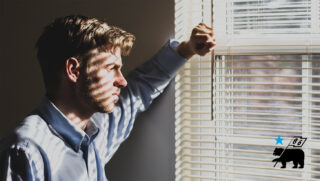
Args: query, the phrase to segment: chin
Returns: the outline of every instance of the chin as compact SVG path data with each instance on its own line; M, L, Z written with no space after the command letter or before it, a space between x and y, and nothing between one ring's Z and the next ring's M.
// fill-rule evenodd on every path
M114 108L110 109L104 109L102 113L112 113L114 110Z
M118 100L111 100L111 98L107 98L102 100L100 100L92 96L93 97L88 97L91 99L89 99L92 106L95 110L96 112L105 113L112 113L114 111L115 107L115 105Z
M112 113L114 111L115 105L114 103L104 106L105 105L99 105L98 108L98 112L105 113Z

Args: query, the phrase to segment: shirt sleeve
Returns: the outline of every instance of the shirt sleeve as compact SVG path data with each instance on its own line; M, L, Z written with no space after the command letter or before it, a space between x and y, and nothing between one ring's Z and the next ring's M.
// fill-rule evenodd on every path
M97 144L105 164L112 156L119 146L129 135L132 129L135 118L139 113L144 111L149 107L153 100L161 94L178 71L184 64L188 60L178 54L174 49L179 43L175 41L168 41L157 54L148 61L131 72L127 75L128 86L122 89L119 98L119 100L114 111L109 114L97 113L92 116L93 120L99 125L100 131L98 138ZM104 143L108 143L106 148ZM108 139L104 139L106 135Z
M168 41L164 47L150 60L130 73L127 78L128 82L128 86L126 90L124 90L124 97L131 102L125 102L126 104L130 104L133 109L131 113L133 118L135 117L137 113L141 112L147 109L155 98L166 88L169 83L174 77L177 71L183 66L186 61L186 59L180 56L173 48L177 46L179 42L173 41Z
M11 147L6 154L7 158L6 160L2 160L2 164L6 164L6 169L3 170L7 173L0 173L6 175L5 178L6 181L37 181L44 180L43 174L41 173L44 173L40 171L42 166L42 161L40 161L41 157L39 151L35 148L31 148L34 147L30 145L30 142L26 141L25 142L16 144Z

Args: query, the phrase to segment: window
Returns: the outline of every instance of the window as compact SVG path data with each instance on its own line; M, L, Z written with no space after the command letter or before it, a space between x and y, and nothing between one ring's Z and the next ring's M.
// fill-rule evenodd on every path
M268 181L303 180L320 180L320 174L320 4L319 0L176 0L175 9L175 24L176 38L181 41L187 39L193 27L202 22L213 26L217 43L214 54L203 57L195 57L186 64L176 77L176 181L189 180L264 180ZM281 170L282 163L276 163L271 161L279 156L272 155L275 148L285 148L295 136L307 137L307 141L302 148L305 154L304 169L293 169L292 161L287 163L287 168ZM276 144L275 139L279 136L284 138L283 144Z

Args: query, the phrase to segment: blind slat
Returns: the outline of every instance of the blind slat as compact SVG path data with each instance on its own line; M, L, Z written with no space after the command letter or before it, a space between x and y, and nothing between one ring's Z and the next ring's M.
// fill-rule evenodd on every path
M175 25L176 37L180 42L188 39L192 28L202 21L209 25L213 24L217 44L213 54L204 57L194 56L176 75L175 114L176 177L176 181L211 180L266 180L270 181L289 180L320 180L320 49L320 2L316 0L230 0L226 1L216 0L178 0L176 4ZM273 155L273 150L278 147L285 148L295 136L308 137L302 148L305 154L304 169L291 169L293 162L287 162L287 169L280 169L282 162L273 167L273 159L279 157ZM275 140L279 136L284 138L283 145L277 144Z

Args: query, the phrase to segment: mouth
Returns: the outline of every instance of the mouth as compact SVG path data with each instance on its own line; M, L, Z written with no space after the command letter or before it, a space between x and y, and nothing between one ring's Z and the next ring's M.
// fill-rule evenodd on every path
M120 92L116 92L112 93L112 96L114 100L114 102L117 102L119 99Z
M116 92L111 94L114 96L119 96L120 94L120 92Z

